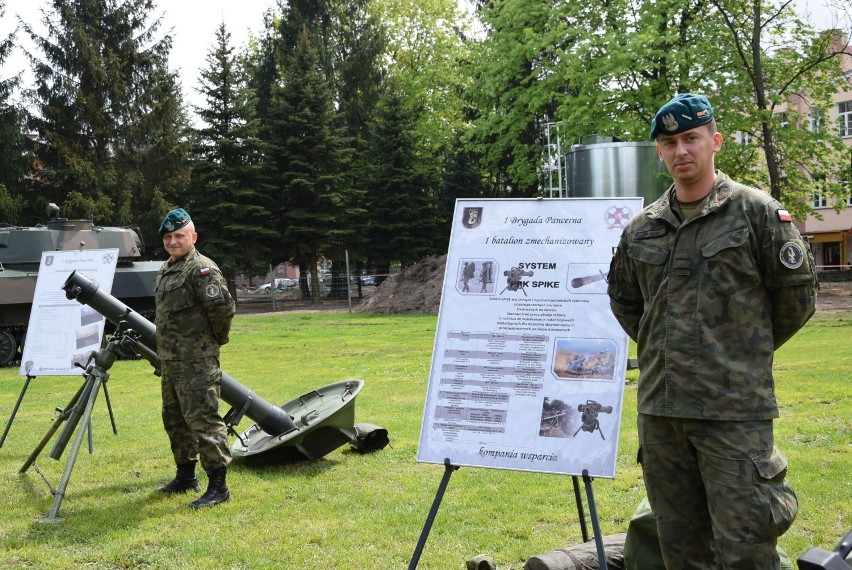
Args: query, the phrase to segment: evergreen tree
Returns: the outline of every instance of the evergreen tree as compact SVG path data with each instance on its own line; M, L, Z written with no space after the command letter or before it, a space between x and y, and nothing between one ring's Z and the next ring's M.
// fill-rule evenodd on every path
M307 282L302 283L303 295L316 300L319 295L317 263L322 255L333 257L344 249L356 231L351 221L357 214L355 195L347 175L351 153L346 139L338 126L339 120L331 99L328 86L309 30L303 26L296 48L283 76L282 85L276 87L270 111L270 156L277 173L273 219L278 221L278 230L282 236L282 258L300 265L303 276L311 275L311 290L307 291Z
M201 219L206 230L201 236L201 246L206 254L217 260L231 288L235 287L236 274L242 272L253 274L263 272L270 262L272 245L278 239L269 213L271 184L261 142L258 136L258 122L255 116L255 102L246 86L245 75L237 68L226 25L222 23L217 30L215 44L207 54L208 67L201 71L199 92L205 96L206 106L196 108L197 115L206 126L194 130L192 184L186 203L194 217Z
M457 198L484 198L491 197L483 181L483 174L480 168L481 157L475 153L464 148L461 140L457 140L456 145L447 157L437 202L437 212L439 227L435 248L437 252L446 251L449 245L449 241L452 225L452 219Z
M179 137L187 127L175 74L168 71L167 59L171 44L171 36L156 37L160 19L147 23L154 8L154 0L52 0L52 12L45 12L43 21L48 33L42 38L27 24L24 28L43 55L42 60L32 54L36 86L30 95L36 111L29 124L39 135L37 154L43 166L34 189L44 200L58 203L66 216L90 217L98 223L124 225L140 219L144 220L143 235L155 241L157 224L178 190L187 184L187 148Z
M24 123L24 113L12 100L13 93L19 86L20 82L18 74L10 77L0 77L0 222L22 224L27 222L22 217L27 209L24 190L24 177L30 166L22 128ZM15 33L0 39L0 67L4 64L15 44ZM0 19L5 14L5 3L0 0Z
M376 119L371 128L367 151L369 165L364 177L364 183L367 190L366 205L369 213L367 226L372 260L380 274L387 274L390 264L397 261L404 267L436 252L434 245L438 239L437 212L433 195L435 184L419 152L421 146L415 131L422 109L414 106L398 88L389 87L379 102Z

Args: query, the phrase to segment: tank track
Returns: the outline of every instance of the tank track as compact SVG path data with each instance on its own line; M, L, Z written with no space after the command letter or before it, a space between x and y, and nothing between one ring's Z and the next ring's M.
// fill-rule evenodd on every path
M27 324L23 323L6 323L1 325L0 326L0 331L3 331L11 333L18 345L18 350L16 355L10 360L4 362L0 362L0 368L13 367L20 366L22 351L21 347L26 334Z

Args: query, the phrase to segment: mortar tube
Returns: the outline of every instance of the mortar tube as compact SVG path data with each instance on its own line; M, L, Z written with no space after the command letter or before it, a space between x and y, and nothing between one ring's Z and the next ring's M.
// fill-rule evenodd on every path
M99 290L99 284L74 270L69 276L62 287L68 299L72 299L91 307L115 325L125 320L131 329L140 334L139 343L145 348L139 353L149 359L143 352L156 356L156 328L154 324L110 294ZM236 410L244 410L244 415L254 421L262 431L272 436L278 436L298 429L289 415L281 408L271 404L240 383L222 370L221 389L221 398Z

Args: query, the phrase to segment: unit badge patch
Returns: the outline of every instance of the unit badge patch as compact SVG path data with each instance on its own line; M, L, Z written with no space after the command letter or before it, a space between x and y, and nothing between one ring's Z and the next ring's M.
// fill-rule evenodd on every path
M209 298L213 298L217 297L220 293L220 289L219 285L215 283L210 283L212 284L207 285L205 289L205 293Z
M802 264L804 260L804 252L800 245L792 241L784 244L780 250L779 259L784 266L790 269L798 269Z

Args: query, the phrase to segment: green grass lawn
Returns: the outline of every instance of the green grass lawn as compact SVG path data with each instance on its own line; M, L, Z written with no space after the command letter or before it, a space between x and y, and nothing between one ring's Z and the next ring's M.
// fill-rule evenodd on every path
M349 378L362 378L366 384L356 400L356 421L381 425L389 430L391 445L378 453L362 455L343 447L314 462L253 468L235 460L229 473L232 501L197 513L186 506L193 496L159 497L151 490L172 478L174 467L160 420L159 381L146 361L121 361L111 368L108 388L118 425L118 436L112 434L103 395L96 402L93 418L95 453L80 450L57 523L37 522L49 513L54 498L35 469L17 473L49 428L56 406L65 406L83 381L76 377L39 377L33 380L0 454L0 489L4 505L0 518L0 568L98 568L360 569L407 568L445 468L415 461L437 320L435 316L388 316L339 313L281 313L238 316L222 356L222 369L267 400L278 405L322 385ZM789 476L801 500L798 520L780 542L794 560L813 545L830 550L852 526L852 400L851 313L818 315L776 355L776 379L781 418L776 423L776 442L790 460ZM500 569L520 569L528 557L582 541L570 477L488 469L462 468L453 473L418 568L439 570L464 568L464 561L477 553L490 553ZM625 532L628 519L645 492L635 459L637 447L635 423L636 371L630 371L625 395L616 479L596 479L594 489L603 534ZM5 425L24 382L16 369L0 369L0 419ZM37 465L54 487L58 487L71 445L58 462L48 457L55 437L37 459Z

